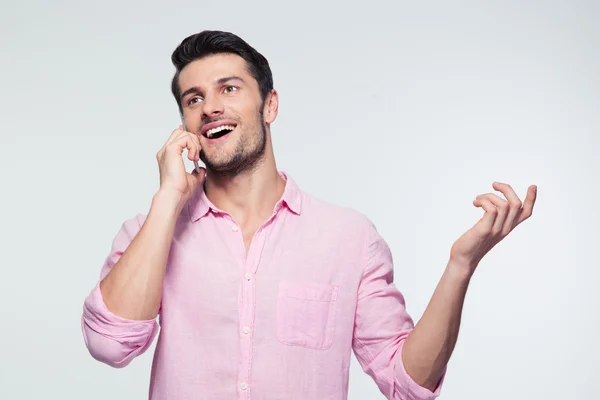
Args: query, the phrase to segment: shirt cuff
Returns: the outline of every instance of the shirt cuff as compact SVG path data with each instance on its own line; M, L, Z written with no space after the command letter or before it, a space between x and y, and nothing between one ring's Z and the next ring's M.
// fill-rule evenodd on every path
M432 400L436 398L440 395L442 385L446 375L446 368L445 368L438 384L433 392L427 388L420 385L415 382L406 371L401 357L402 351L405 341L402 342L398 351L398 360L396 368L396 378L395 383L396 391L405 396L400 398L405 398L411 400Z
M126 363L132 358L142 353L149 347L158 331L158 324L155 319L147 320L131 320L118 316L110 311L104 303L100 289L99 281L85 301L82 319L84 336L86 343L92 352L110 360L112 364ZM102 341L94 340L99 335L107 340ZM88 337L88 334L94 334L94 338ZM114 348L115 344L119 348ZM85 332L89 330L94 332ZM124 355L125 359L121 359Z

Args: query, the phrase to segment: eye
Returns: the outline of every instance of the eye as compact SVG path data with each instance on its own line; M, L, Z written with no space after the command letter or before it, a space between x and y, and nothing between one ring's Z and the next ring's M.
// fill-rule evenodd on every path
M236 91L239 89L235 86L227 86L224 90L225 93L231 93Z
M188 100L187 104L190 105L196 104L197 103L203 100L201 97L197 96L195 96Z

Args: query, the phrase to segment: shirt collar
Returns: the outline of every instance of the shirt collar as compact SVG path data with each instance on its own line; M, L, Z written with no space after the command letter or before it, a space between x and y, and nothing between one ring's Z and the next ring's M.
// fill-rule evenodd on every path
M217 208L208 198L204 189L204 185L205 181L204 180L198 185L198 189L194 193L188 204L189 215L192 222L194 222L206 216L211 210L215 212L224 213L224 211ZM294 213L300 216L302 208L302 193L299 188L287 173L280 171L279 174L286 182L284 192L281 198L277 203L274 211L277 211L284 205Z

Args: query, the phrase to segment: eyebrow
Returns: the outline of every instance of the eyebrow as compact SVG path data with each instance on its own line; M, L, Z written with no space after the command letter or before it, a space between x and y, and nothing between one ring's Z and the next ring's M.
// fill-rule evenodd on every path
M221 85L227 82L234 80L238 80L244 83L246 82L240 77L236 76L229 76L227 77L220 78L214 83L217 85ZM196 86L195 86L186 90L181 94L180 99L182 100L188 95L193 93L196 94L201 94L202 92L200 88Z

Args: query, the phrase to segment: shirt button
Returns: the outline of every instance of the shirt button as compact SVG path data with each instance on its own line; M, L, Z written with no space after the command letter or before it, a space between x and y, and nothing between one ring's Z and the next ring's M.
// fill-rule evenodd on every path
M251 278L252 277L250 273L246 273L245 275L245 279L249 281Z
M240 386L242 390L246 390L248 388L248 384L246 382L242 382Z
M246 334L248 334L250 332L250 328L248 327L244 327L243 329L243 333Z
M233 232L237 232L239 229L237 225L233 225L232 228L231 228Z

